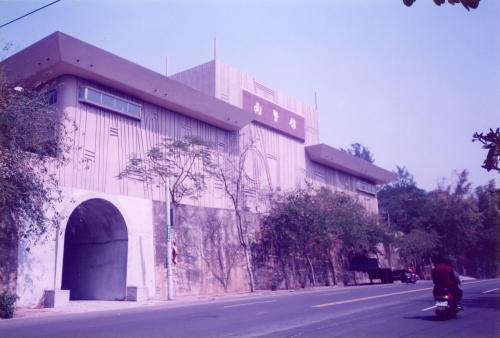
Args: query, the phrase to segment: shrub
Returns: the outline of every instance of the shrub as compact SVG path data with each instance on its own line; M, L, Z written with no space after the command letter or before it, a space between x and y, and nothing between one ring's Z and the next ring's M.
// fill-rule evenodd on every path
M0 318L12 318L14 314L14 305L17 300L19 297L14 293L13 293L5 291L0 294Z

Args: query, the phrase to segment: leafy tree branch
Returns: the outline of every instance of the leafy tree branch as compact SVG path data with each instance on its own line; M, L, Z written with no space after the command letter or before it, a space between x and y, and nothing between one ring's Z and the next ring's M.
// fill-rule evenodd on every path
M476 132L473 136L473 142L477 141L483 144L483 148L488 150L486 158L483 163L482 167L488 171L494 170L495 171L500 172L500 128L495 129L497 130L490 129L488 133L486 134Z

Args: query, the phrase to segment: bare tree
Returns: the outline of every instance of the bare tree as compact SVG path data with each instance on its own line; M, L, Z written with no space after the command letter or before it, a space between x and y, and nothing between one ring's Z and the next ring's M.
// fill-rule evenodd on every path
M248 203L247 192L255 187L250 183L253 181L246 173L245 168L249 154L255 149L253 138L250 142L235 151L219 152L213 152L210 170L211 176L217 184L220 184L225 194L228 198L234 210L236 217L236 221L235 225L237 230L239 243L243 251L245 260L245 264L249 280L250 291L255 292L255 285L251 260L250 259L250 245L248 223L244 218L244 213L248 208L247 201Z

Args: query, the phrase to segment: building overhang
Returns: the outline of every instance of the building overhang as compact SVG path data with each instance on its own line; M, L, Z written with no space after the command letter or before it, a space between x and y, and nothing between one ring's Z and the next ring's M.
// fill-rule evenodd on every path
M2 61L0 66L9 83L18 84L31 84L45 83L64 75L72 75L107 86L148 102L180 113L226 130L236 131L253 121L253 114L193 89L172 79L70 36L60 32L56 32Z
M390 171L386 170L354 156L348 153L334 148L325 144L315 144L317 145L306 146L305 149L307 154L312 161L319 163L328 167L342 171L364 179L376 184L385 184L397 179L397 175Z

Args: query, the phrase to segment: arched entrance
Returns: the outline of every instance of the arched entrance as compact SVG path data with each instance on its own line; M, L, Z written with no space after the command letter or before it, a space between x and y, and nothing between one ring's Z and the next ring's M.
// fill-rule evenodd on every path
M62 289L70 290L70 300L125 300L126 294L126 283L128 236L125 220L117 208L111 203L103 199L95 198L81 203L72 213L69 218L65 233L62 279Z

